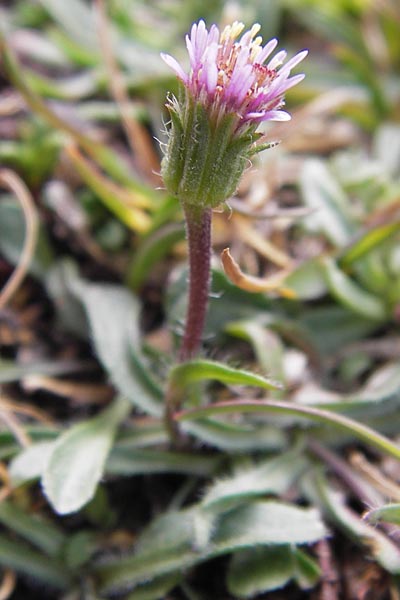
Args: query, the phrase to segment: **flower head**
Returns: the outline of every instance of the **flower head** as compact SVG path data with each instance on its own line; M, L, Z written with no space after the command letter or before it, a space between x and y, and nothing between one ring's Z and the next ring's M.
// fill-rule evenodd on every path
M261 27L257 23L248 31L239 37L245 26L237 21L220 32L216 25L212 25L209 32L203 20L193 24L190 35L186 35L186 43L190 61L190 71L187 75L180 64L171 56L162 53L162 58L174 71L192 95L218 117L220 113L235 112L241 123L257 123L268 120L277 121L285 121L290 119L290 115L281 109L284 104L284 95L287 90L301 81L305 76L301 74L290 77L291 70L301 62L307 54L307 50L300 52L285 64L286 51L282 50L270 58L278 43L275 38L262 47L262 38L257 35Z
M161 54L162 58L175 72L182 85L179 99L170 96L167 106L171 116L171 127L169 133L169 141L162 165L162 172L167 189L178 196L184 202L215 206L223 201L234 192L249 157L257 151L255 144L260 134L255 132L262 121L290 121L290 114L283 110L285 92L304 78L303 73L290 77L291 71L308 55L305 49L285 63L286 51L282 50L273 55L278 43L275 38L263 46L261 37L257 35L261 26L257 24L243 34L244 25L238 22L226 27L221 33L215 24L208 30L203 20L192 25L190 35L186 35L186 44L190 62L189 74L171 55Z

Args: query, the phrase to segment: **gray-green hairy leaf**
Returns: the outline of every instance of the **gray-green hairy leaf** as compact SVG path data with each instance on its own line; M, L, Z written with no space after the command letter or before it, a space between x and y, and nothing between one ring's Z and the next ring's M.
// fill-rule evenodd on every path
M117 427L122 419L127 415L129 408L127 401L117 400L108 408L99 415L89 420L73 426L58 438L52 450L45 469L42 481L45 494L56 511L60 514L65 514L77 511L93 497L98 483L102 477L106 460L113 442Z
M100 580L103 593L136 586L140 583L180 569L184 569L217 556L256 546L312 543L326 536L326 530L316 510L304 509L274 501L257 501L239 507L221 516L208 532L210 536L209 543L196 545L196 528L201 520L202 506L194 507L177 512L168 513L155 520L141 536L135 554L105 565L99 566L96 570Z
M144 411L157 416L162 414L163 408L161 403L162 392L154 383L144 363L141 353L141 334L139 326L140 305L135 297L127 290L120 286L104 284L90 284L76 278L72 278L71 283L73 290L83 304L88 317L96 353L108 372L113 383L119 390L136 405Z

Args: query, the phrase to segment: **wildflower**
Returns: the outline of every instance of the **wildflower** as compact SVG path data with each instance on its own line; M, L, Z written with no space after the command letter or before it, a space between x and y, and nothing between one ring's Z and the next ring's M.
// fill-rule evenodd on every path
M190 36L185 36L190 62L190 72L186 73L180 64L170 55L162 54L163 60L173 69L181 83L179 97L170 97L167 105L171 118L168 146L162 164L162 172L166 188L184 203L213 208L224 201L234 192L248 160L259 149L255 144L261 135L255 131L262 121L286 121L290 119L290 114L283 110L285 92L304 78L303 73L290 78L291 70L303 60L308 51L299 52L285 64L286 53L283 49L271 57L278 43L275 38L262 47L262 38L257 35L261 27L257 23L248 31L241 35L245 25L237 21L220 32L215 24L208 31L203 20L192 26Z
M180 82L178 97L169 96L167 106L171 119L168 142L162 162L162 175L167 190L181 201L185 218L189 255L189 288L186 321L179 353L179 361L192 360L199 352L207 308L210 284L211 224L212 209L228 199L235 191L241 176L251 156L266 146L257 143L261 135L256 131L262 121L287 121L291 116L283 109L285 92L303 79L303 75L290 76L292 69L306 56L307 51L300 52L285 64L286 52L280 51L273 55L278 40L273 39L263 46L261 37L257 35L261 27L257 24L243 34L244 25L237 21L220 32L215 24L208 30L201 19L191 30L186 42L190 63L189 73L171 56L162 53L162 58L175 72ZM173 388L167 391L167 420L173 432L172 414L176 406Z

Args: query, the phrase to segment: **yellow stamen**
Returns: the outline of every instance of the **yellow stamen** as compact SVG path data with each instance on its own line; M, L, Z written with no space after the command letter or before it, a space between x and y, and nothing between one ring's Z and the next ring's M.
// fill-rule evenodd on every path
M261 25L259 23L255 23L252 27L250 31L251 31L251 39L255 37L260 30L261 29Z
M262 41L263 41L261 36L257 36L259 37L255 38L251 45L250 61L255 62L257 57L261 51Z
M236 21L231 25L226 26L222 32L220 38L220 43L225 43L229 41L234 41L239 35L245 27L243 23Z

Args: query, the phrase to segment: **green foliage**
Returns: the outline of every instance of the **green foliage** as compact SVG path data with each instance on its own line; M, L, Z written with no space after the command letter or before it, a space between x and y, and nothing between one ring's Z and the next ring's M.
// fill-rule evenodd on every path
M54 509L60 514L65 514L77 511L89 501L94 495L97 485L103 474L105 462L112 445L117 426L126 416L129 410L129 405L126 400L117 400L102 413L89 421L79 423L64 433L58 438L50 452L43 475L43 489Z
M388 504L378 508L368 511L365 516L365 519L372 523L381 523L379 522L392 523L398 525L400 524L400 503L394 503L392 504Z
M168 573L187 568L213 557L255 546L262 546L311 543L325 535L324 528L316 512L272 501L257 501L237 508L220 516L218 522L204 539L198 528L202 524L201 510L197 507L167 514L159 518L142 534L136 554L110 564L98 567L97 575L101 580L101 590L105 593L134 586L148 579Z

